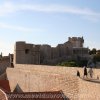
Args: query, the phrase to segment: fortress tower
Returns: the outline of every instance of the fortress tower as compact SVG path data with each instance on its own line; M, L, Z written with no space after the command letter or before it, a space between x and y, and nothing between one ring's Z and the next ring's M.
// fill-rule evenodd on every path
M29 44L25 44L27 43L20 41L22 42L18 41L20 42L16 42L14 50L14 64L18 63L19 64L40 64L40 45Z
M78 47L83 47L84 40L83 37L73 37L71 38L70 36L68 41L72 43L73 47L75 47L80 48Z

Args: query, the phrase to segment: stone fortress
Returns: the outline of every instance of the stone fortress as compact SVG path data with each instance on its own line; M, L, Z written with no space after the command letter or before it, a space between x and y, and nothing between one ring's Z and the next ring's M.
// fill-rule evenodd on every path
M81 59L86 60L86 59L88 60L89 59L88 48L83 47L84 40L83 37L69 37L68 41L62 44L59 44L55 47L51 47L51 46L46 44L44 45L27 44L26 43L22 41L16 42L14 50L14 63L19 64L45 64L54 65L58 63L59 62L69 60L76 60Z
M78 76L76 74L78 69L82 78L83 76L83 68L75 67L68 67L56 66L40 65L42 64L46 64L56 62L57 64L57 61L74 59L78 60L79 59L88 59L89 55L88 52L88 48L84 48L83 46L84 40L83 38L71 37L73 38L69 38L68 42L63 43L65 44L60 44L56 47L54 48L48 45L39 45L27 44L24 42L16 42L14 52L14 56L13 60L14 64L14 68L7 67L6 74L5 72L6 78L6 80L9 80L9 84L10 86L11 92L14 92L16 90L20 95L20 88L23 92L23 93L28 92L40 92L57 91L61 91L63 92L65 96L69 98L69 100L99 100L100 98L99 94L100 92L100 84L99 80L96 82L85 81L84 79L77 77ZM100 69L93 69L94 74L93 77L95 80L97 76L100 77ZM12 60L11 58L11 60L10 63Z

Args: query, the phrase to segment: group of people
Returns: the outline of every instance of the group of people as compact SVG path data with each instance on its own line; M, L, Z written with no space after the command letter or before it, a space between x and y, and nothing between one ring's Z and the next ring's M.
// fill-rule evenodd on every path
M84 65L84 73L83 78L87 77L85 78L87 78L88 73L89 74L91 79L93 76L93 71L92 67L87 71L86 65L85 67ZM77 76L81 77L80 76L80 73L77 69Z

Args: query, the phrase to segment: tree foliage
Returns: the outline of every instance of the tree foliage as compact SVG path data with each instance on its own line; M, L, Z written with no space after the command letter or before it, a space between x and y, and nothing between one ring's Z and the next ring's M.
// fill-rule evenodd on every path
M56 64L59 66L63 66L74 67L87 66L87 60L82 60L78 61L66 61Z
M96 54L96 50L97 51L94 47L93 49L89 51L89 53L90 55L95 54Z
M96 54L95 56L94 54L93 61L96 62L100 62L100 54Z

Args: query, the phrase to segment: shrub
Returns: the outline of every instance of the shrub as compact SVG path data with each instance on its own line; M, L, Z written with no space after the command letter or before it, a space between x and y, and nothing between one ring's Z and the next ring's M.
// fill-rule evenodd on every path
M56 64L62 66L66 66L73 67L78 66L78 64L74 61L66 61L64 62L63 62Z
M75 67L83 66L87 66L87 60L81 60L79 61L65 61L57 64L58 66L62 66Z

